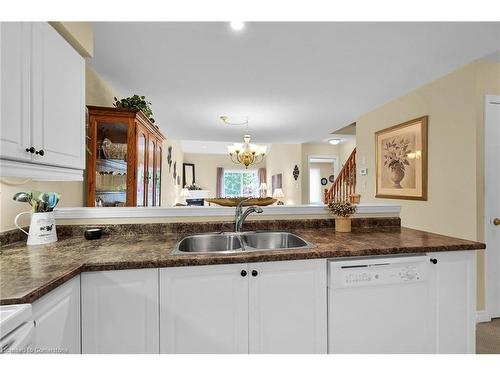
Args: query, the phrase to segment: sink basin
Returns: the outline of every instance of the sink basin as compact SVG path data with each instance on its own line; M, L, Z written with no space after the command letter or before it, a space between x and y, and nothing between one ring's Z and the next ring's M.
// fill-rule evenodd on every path
M310 248L313 246L298 236L288 232L253 232L251 233L244 233L241 237L246 250L258 250L263 249L270 250L277 249L300 248Z
M287 232L250 232L236 233L233 232L229 233L213 233L189 235L183 238L176 246L174 250L174 254L196 253L230 253L246 251L271 250L302 248L312 248L313 246L298 236Z
M176 246L175 250L182 253L198 253L217 252L238 251L242 251L243 249L240 238L236 235L232 234L216 233L209 234L203 234L191 235L183 238Z

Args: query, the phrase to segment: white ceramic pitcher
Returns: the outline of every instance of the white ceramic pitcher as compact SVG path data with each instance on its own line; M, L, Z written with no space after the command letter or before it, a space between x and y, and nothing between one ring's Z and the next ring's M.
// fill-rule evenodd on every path
M54 212L33 213L30 211L25 211L27 212L22 212L17 215L14 220L16 227L28 235L27 245L35 245L52 243L57 241L56 225L55 222ZM31 214L31 221L29 229L29 233L24 230L18 223L19 218L25 214Z

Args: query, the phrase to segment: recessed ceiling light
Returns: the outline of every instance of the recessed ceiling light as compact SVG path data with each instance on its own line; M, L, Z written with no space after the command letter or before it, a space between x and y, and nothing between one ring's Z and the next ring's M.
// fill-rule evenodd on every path
M333 145L337 145L342 141L339 139L330 139L328 142Z
M232 21L231 23L230 21L230 26L233 30L238 31L239 31L243 30L245 26L244 22L240 21Z

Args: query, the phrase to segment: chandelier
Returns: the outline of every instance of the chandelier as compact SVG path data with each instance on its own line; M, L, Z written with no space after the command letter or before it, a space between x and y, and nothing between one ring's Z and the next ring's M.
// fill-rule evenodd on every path
M226 116L221 116L221 120L225 123L231 125L246 125L247 134L245 134L243 138L244 142L242 143L235 143L227 148L229 156L232 162L236 164L240 164L244 165L246 169L251 165L260 163L264 160L267 149L267 147L251 143L251 137L248 133L248 119L243 123L233 124L229 122Z

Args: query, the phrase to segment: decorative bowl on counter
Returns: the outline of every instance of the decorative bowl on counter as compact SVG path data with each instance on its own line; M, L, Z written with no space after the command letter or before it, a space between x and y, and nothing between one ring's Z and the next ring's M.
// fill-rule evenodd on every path
M207 202L217 204L221 206L230 207L236 207L237 204L247 198L243 197L237 197L235 198L211 198L205 199ZM277 199L269 197L263 198L252 198L244 202L242 206L267 206L276 203Z

